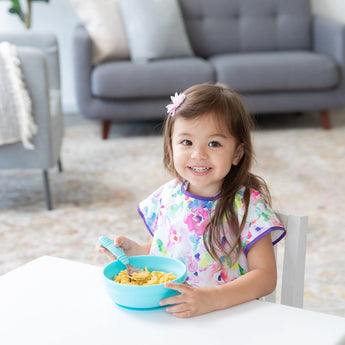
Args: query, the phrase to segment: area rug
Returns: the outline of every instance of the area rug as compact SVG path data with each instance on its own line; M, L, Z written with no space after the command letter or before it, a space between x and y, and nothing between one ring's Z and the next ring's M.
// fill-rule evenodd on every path
M162 141L159 122L112 124L109 140L100 140L100 126L98 122L86 120L77 115L65 115L66 128L62 151L63 173L59 173L57 169L51 169L50 177L54 206L52 211L45 210L42 176L41 171L0 170L0 275L43 255L49 255L101 266L108 262L106 258L98 254L95 250L98 237L102 235L116 236L122 234L143 243L149 236L136 210L137 203L170 178L162 166ZM266 115L256 118L256 128L253 132L256 160L253 170L265 178L271 190L275 209L309 215L306 262L304 308L345 317L345 233L344 229L345 207L345 111L331 114L332 130L322 130L317 114ZM278 268L280 275L281 267L279 263Z

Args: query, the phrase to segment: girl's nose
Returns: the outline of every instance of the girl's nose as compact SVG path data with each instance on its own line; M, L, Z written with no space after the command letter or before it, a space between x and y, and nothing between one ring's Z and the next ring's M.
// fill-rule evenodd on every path
M197 160L205 159L207 158L207 154L205 150L203 148L198 147L194 148L194 149L191 155L192 160L193 159L199 159Z

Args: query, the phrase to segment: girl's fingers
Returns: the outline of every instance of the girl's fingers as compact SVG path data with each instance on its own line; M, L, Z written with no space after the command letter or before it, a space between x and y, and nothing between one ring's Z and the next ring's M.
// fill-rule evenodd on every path
M121 249L125 251L129 249L130 249L129 239L123 236L120 236L116 238L115 237L114 242L115 246L116 246L123 248Z
M169 282L164 285L167 288L175 290L181 293L181 294L171 297L161 300L160 303L161 306L177 304L186 302L186 294L190 291L191 287L188 285L184 284L174 283Z
M164 306L173 305L179 304L184 302L183 296L182 295L178 295L176 296L170 297L162 300L159 302L160 306Z
M105 254L109 259L113 261L114 260L117 258L105 248L102 245L98 244L96 246L96 251L102 254Z
M121 236L114 239L114 245L117 246L121 246L123 242L123 237Z
M190 317L192 314L192 308L188 307L185 303L183 304L181 304L168 307L166 309L167 312L172 313L176 317L184 318L185 317Z
M106 250L102 245L98 244L96 246L96 251L100 253L105 253Z
M168 282L164 284L165 288L172 289L180 292L181 293L185 293L189 291L191 287L189 286L191 285L176 283Z

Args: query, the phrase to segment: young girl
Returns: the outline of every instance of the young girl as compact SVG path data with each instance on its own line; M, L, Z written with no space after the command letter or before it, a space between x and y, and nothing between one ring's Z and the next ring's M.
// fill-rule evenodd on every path
M250 172L253 155L251 136L251 119L237 94L224 86L204 84L191 87L184 92L171 98L173 103L167 106L168 112L164 129L164 165L176 178L165 184L138 205L138 210L152 237L150 244L141 245L125 237L118 237L113 241L129 255L137 255L144 254L169 256L183 261L188 269L186 284L166 283L165 287L180 291L179 295L161 301L162 306L169 305L166 310L181 318L190 317L225 308L264 296L272 292L276 286L276 263L270 233L275 230L280 232L277 242L285 236L285 231L270 207L270 194L264 181ZM98 246L98 252L107 252L103 247Z

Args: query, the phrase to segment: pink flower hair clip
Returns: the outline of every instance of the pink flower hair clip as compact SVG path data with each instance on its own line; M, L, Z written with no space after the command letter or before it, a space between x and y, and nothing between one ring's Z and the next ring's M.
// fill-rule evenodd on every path
M166 108L167 108L167 112L170 116L174 116L176 111L184 101L186 97L187 96L183 93L177 94L179 93L175 92L175 95L170 97L172 102L172 103L167 105Z

